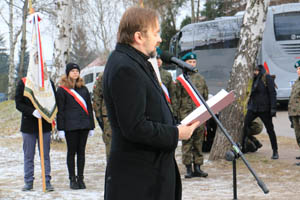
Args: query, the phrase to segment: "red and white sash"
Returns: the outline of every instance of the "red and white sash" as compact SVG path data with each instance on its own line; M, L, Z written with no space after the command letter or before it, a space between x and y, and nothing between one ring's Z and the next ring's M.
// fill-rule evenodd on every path
M87 115L89 114L87 108L86 102L85 101L74 89L70 89L66 87L62 86L59 86L69 93L82 108L87 114Z
M182 73L181 75L177 77L177 79L181 84L187 92L197 107L199 107L202 103L200 99L192 87L184 77Z
M165 96L168 102L171 103L171 101L167 87L162 83L161 82L161 86L163 90Z

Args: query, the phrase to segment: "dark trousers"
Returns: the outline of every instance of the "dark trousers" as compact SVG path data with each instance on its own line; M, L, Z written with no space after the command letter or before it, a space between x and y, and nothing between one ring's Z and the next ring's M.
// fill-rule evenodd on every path
M29 133L22 133L23 141L24 162L24 181L27 183L33 182L34 178L34 160L36 147L36 143L38 143L38 148L40 151L40 147L38 139L38 133L31 134ZM50 155L49 157L50 152L51 132L47 132L43 134L43 140L44 154L45 174L46 182L48 182L51 180L50 171L51 173L50 159Z
M67 147L67 164L69 175L69 177L75 176L75 155L77 155L77 175L79 176L83 176L85 163L85 151L87 140L89 130L77 130L73 131L67 131L65 137L66 137Z
M277 151L278 149L276 135L274 129L274 127L272 121L271 113L269 112L254 112L250 110L248 110L246 115L245 117L243 133L244 133L242 143L243 141L243 148L246 137L250 136L249 135L249 127L252 121L257 117L259 117L262 121L267 130L273 151Z

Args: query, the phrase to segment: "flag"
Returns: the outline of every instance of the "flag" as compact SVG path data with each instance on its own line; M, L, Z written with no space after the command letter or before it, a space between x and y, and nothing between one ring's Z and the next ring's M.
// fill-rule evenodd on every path
M39 111L41 115L48 123L52 123L57 113L57 109L54 92L44 64L40 32L39 25L40 17L39 19L38 13L34 13L30 16L32 17L31 21L32 25L32 37L30 53L28 70L25 84L24 95L30 99L35 108Z

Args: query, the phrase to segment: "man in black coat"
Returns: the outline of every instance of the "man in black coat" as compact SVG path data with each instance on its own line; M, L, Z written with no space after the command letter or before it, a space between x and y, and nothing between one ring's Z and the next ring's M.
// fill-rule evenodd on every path
M180 176L174 155L177 144L179 139L188 139L191 135L194 129L199 126L199 123L195 123L189 126L180 125L176 126L175 121L151 64L148 60L151 56L155 56L156 48L161 41L159 33L160 29L156 12L149 9L133 7L127 10L124 14L119 25L118 36L118 43L109 58L106 65L103 80L104 97L112 130L112 139L110 155L106 171L105 182L105 200L122 200L126 199L135 200L177 200L181 199L181 183Z
M38 110L36 110L31 101L28 97L24 96L24 93L26 78L19 81L16 90L15 101L17 110L18 110L22 113L21 126L20 130L22 134L23 142L24 164L24 180L25 184L22 190L24 191L28 191L33 189L34 175L34 160L36 144L39 136L38 118L42 118L43 138L44 153L45 169L46 191L53 191L54 189L50 182L51 178L50 174L51 172L50 157L50 151L51 135L52 125L45 120L41 116ZM53 83L51 80L51 85L55 95L55 88Z
M276 117L276 92L275 88L274 79L268 74L266 74L264 67L261 65L257 65L254 70L254 78L251 91L250 98L248 102L248 108L247 113L245 117L244 126L243 132L244 132L242 145L244 154L246 149L245 145L247 141L247 137L249 133L249 127L251 123L256 117L260 117L264 124L267 130L271 144L273 152L272 159L279 159L277 140L272 121L272 117Z

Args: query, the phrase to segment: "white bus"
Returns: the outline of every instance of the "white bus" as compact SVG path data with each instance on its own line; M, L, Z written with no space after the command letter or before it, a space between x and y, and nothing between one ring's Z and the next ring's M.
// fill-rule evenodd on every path
M230 17L221 17L214 20L186 25L173 37L170 43L170 51L179 58L187 52L192 51L197 54L197 66L200 72L205 78L209 88L209 92L213 94L217 93L222 88L226 88L230 75L239 41L240 31L243 19L243 12ZM265 29L263 36L262 45L257 60L257 64L263 64L267 71L271 74L277 75L275 81L277 87L277 99L279 103L286 103L289 98L292 84L297 78L297 74L294 65L300 58L300 3L292 3L269 7L267 17Z
M104 71L104 67L106 66L87 66L81 70L80 75L83 79L87 88L89 91L91 95L91 99L92 97L94 84L99 73Z

